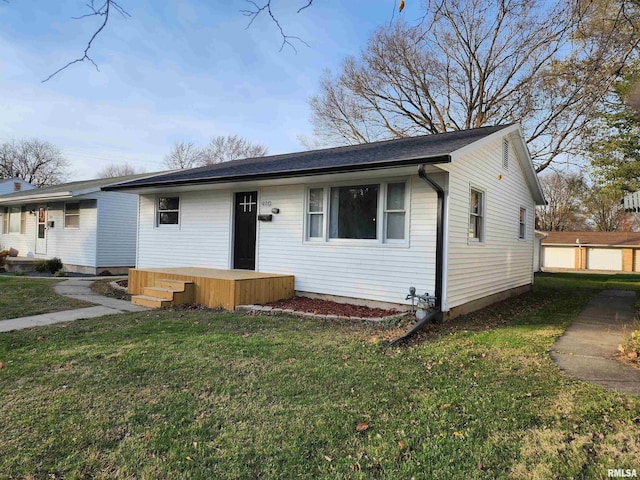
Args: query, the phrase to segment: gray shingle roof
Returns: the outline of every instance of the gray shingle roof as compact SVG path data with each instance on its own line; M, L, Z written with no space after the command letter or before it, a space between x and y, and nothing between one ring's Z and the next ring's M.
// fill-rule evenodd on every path
M155 174L145 173L132 175L116 177L87 180L72 182L46 187L36 188L12 193L4 195L0 195L0 203L8 201L25 198L26 201L30 197L46 198L47 194L53 197L57 195L69 194L72 195L78 192L95 191L99 191L103 187L112 184L126 182L138 179L150 177Z
M356 145L255 158L242 159L186 170L176 171L146 179L140 179L105 187L104 190L122 190L146 187L169 186L203 183L230 182L253 179L278 178L346 171L362 170L425 163L442 163L450 161L449 154L509 126L503 125L475 129Z

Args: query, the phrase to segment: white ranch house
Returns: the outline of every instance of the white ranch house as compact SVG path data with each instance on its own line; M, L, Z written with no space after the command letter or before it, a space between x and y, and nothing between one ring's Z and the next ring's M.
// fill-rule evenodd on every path
M12 248L18 250L20 259L6 259L20 269L20 265L27 269L34 259L59 257L62 261L66 271L97 274L107 270L111 273L126 273L135 263L136 240L137 196L126 193L100 191L102 187L112 183L140 178L141 175L75 182L48 187L22 190L0 196L0 250Z
M508 125L290 154L240 160L199 168L174 172L106 187L105 191L139 193L137 268L198 267L253 270L294 276L297 295L318 295L336 300L406 305L410 285L438 296L438 306L449 318L529 289L533 281L534 209L545 202L519 125Z

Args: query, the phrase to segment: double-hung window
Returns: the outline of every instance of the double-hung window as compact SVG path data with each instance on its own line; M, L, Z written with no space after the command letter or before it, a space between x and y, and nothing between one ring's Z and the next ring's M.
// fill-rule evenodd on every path
M324 188L311 188L309 191L307 214L308 234L309 239L324 239Z
M522 207L520 207L519 212L519 239L525 239L526 237L526 209Z
M405 205L405 196L406 184L404 183L388 183L386 188L385 215L385 238L387 241L400 240L404 240L405 236L405 218L406 214Z
M66 203L64 213L64 228L72 228L77 229L80 225L80 203Z
M471 188L470 193L469 220L469 232L468 236L471 241L483 241L484 215L484 194L482 191Z
M25 224L24 211L19 207L5 207L3 214L3 233L6 234L25 233Z
M157 202L157 217L156 221L157 225L179 225L179 211L180 199L178 196L172 197L162 196L164 197L158 197Z
M358 240L383 243L403 243L406 239L406 181L314 187L307 190L306 212L306 239L310 241L337 241Z

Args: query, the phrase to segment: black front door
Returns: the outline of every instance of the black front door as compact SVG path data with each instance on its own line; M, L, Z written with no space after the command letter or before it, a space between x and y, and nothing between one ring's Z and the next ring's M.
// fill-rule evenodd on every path
M256 231L256 225L258 205L257 204L257 192L240 192L235 194L235 211L234 234L234 269L242 269L255 270Z

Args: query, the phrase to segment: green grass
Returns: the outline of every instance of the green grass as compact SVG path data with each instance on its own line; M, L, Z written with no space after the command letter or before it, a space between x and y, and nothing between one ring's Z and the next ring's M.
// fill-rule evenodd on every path
M383 351L381 342L400 333L368 326L277 317L255 317L208 311L169 310L115 316L0 335L0 400L1 478L367 478L515 478L606 478L608 468L640 468L640 400L571 379L559 371L548 357L548 349L597 290L609 287L639 289L638 281L545 274L537 278L534 292L429 330L410 345ZM365 431L356 431L359 421L369 425Z
M64 310L90 306L89 303L58 295L54 291L54 286L59 280L41 279L32 279L21 277L0 276L0 320L47 313Z

